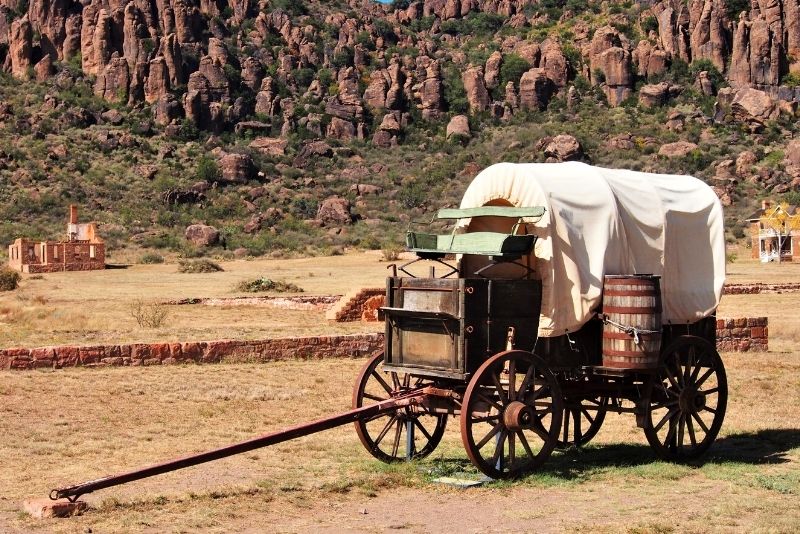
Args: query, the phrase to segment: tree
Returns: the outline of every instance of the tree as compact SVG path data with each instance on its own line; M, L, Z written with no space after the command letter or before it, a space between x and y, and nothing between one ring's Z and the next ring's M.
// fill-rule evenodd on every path
M800 230L800 214L796 213L792 215L788 213L789 205L784 202L777 205L773 208L767 208L760 218L760 228L771 231L773 236L777 239L777 252L778 262L781 263L781 253L786 239L790 238L793 230Z

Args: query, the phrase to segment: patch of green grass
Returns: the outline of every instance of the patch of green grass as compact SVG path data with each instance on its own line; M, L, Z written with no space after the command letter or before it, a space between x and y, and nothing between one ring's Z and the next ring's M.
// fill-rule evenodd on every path
M178 268L178 272L183 273L207 273L224 271L224 269L217 263L207 259L200 259L196 260L180 260Z
M237 291L254 293L259 292L266 292L271 291L283 293L301 293L305 290L293 283L278 280L274 280L265 277L261 277L251 280L245 280L240 282L236 287Z

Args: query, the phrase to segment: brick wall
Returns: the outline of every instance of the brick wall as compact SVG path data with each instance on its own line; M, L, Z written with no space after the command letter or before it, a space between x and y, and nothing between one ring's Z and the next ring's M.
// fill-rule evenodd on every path
M768 348L768 317L758 317L756 318L717 319L717 349L721 352L766 352Z
M297 358L307 359L364 357L383 349L383 333L273 339L250 341L224 340L202 342L137 344L117 345L40 347L31 349L23 348L0 349L0 369L30 369L46 367L163 365L182 363L259 363ZM722 352L768 351L768 319L764 317L753 318L717 319L717 348Z
M338 322L344 322L361 321L364 310L364 304L371 298L377 296L385 295L387 289L383 288L362 288L357 290L352 291L341 298L339 302L332 307L326 314L326 319Z
M118 345L42 347L30 349L22 348L0 349L0 369L30 369L44 367L92 366L122 366L155 365L183 363L225 363L263 362L299 358L307 359L328 358L350 358L363 357L383 349L383 335L378 333L349 335L274 339L251 341L224 340L204 342L137 344Z

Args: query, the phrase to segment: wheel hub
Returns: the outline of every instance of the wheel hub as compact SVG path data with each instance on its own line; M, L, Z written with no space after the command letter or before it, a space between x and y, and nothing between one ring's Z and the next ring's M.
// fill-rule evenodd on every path
M515 432L521 430L521 429L530 427L534 419L533 411L531 407L519 401L513 401L505 408L503 415L503 422L508 429Z
M697 412L703 409L706 404L706 395L693 386L689 386L680 393L679 400L679 406L682 412Z

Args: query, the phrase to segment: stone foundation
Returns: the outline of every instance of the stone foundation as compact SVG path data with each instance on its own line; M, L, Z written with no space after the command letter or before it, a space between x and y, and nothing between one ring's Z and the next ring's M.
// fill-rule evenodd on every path
M778 284L756 283L751 284L726 284L723 288L723 294L729 295L742 294L757 294L770 293L774 294L785 293L793 293L800 292L800 283L782 283Z
M717 340L717 349L721 352L768 352L768 317L758 317L756 318L718 319L716 328Z
M365 357L383 349L383 333L378 333L347 335L272 339L249 341L227 340L200 342L81 346L66 346L0 349L0 369L18 369L53 368L81 366L122 366L165 365L183 363L259 363L291 359L356 358ZM717 319L717 349L722 352L764 352L768 350L768 319L764 317L753 318Z
M360 321L365 310L364 307L368 300L377 296L384 296L386 292L386 288L362 288L351 292L340 299L326 314L326 319L337 322L347 322Z
M259 363L289 359L354 358L364 357L383 349L383 335L377 333L349 335L274 339L250 341L224 340L200 342L136 344L118 345L42 347L30 349L22 348L0 349L0 369L32 369L45 367L162 365L182 363L235 363L254 362Z

